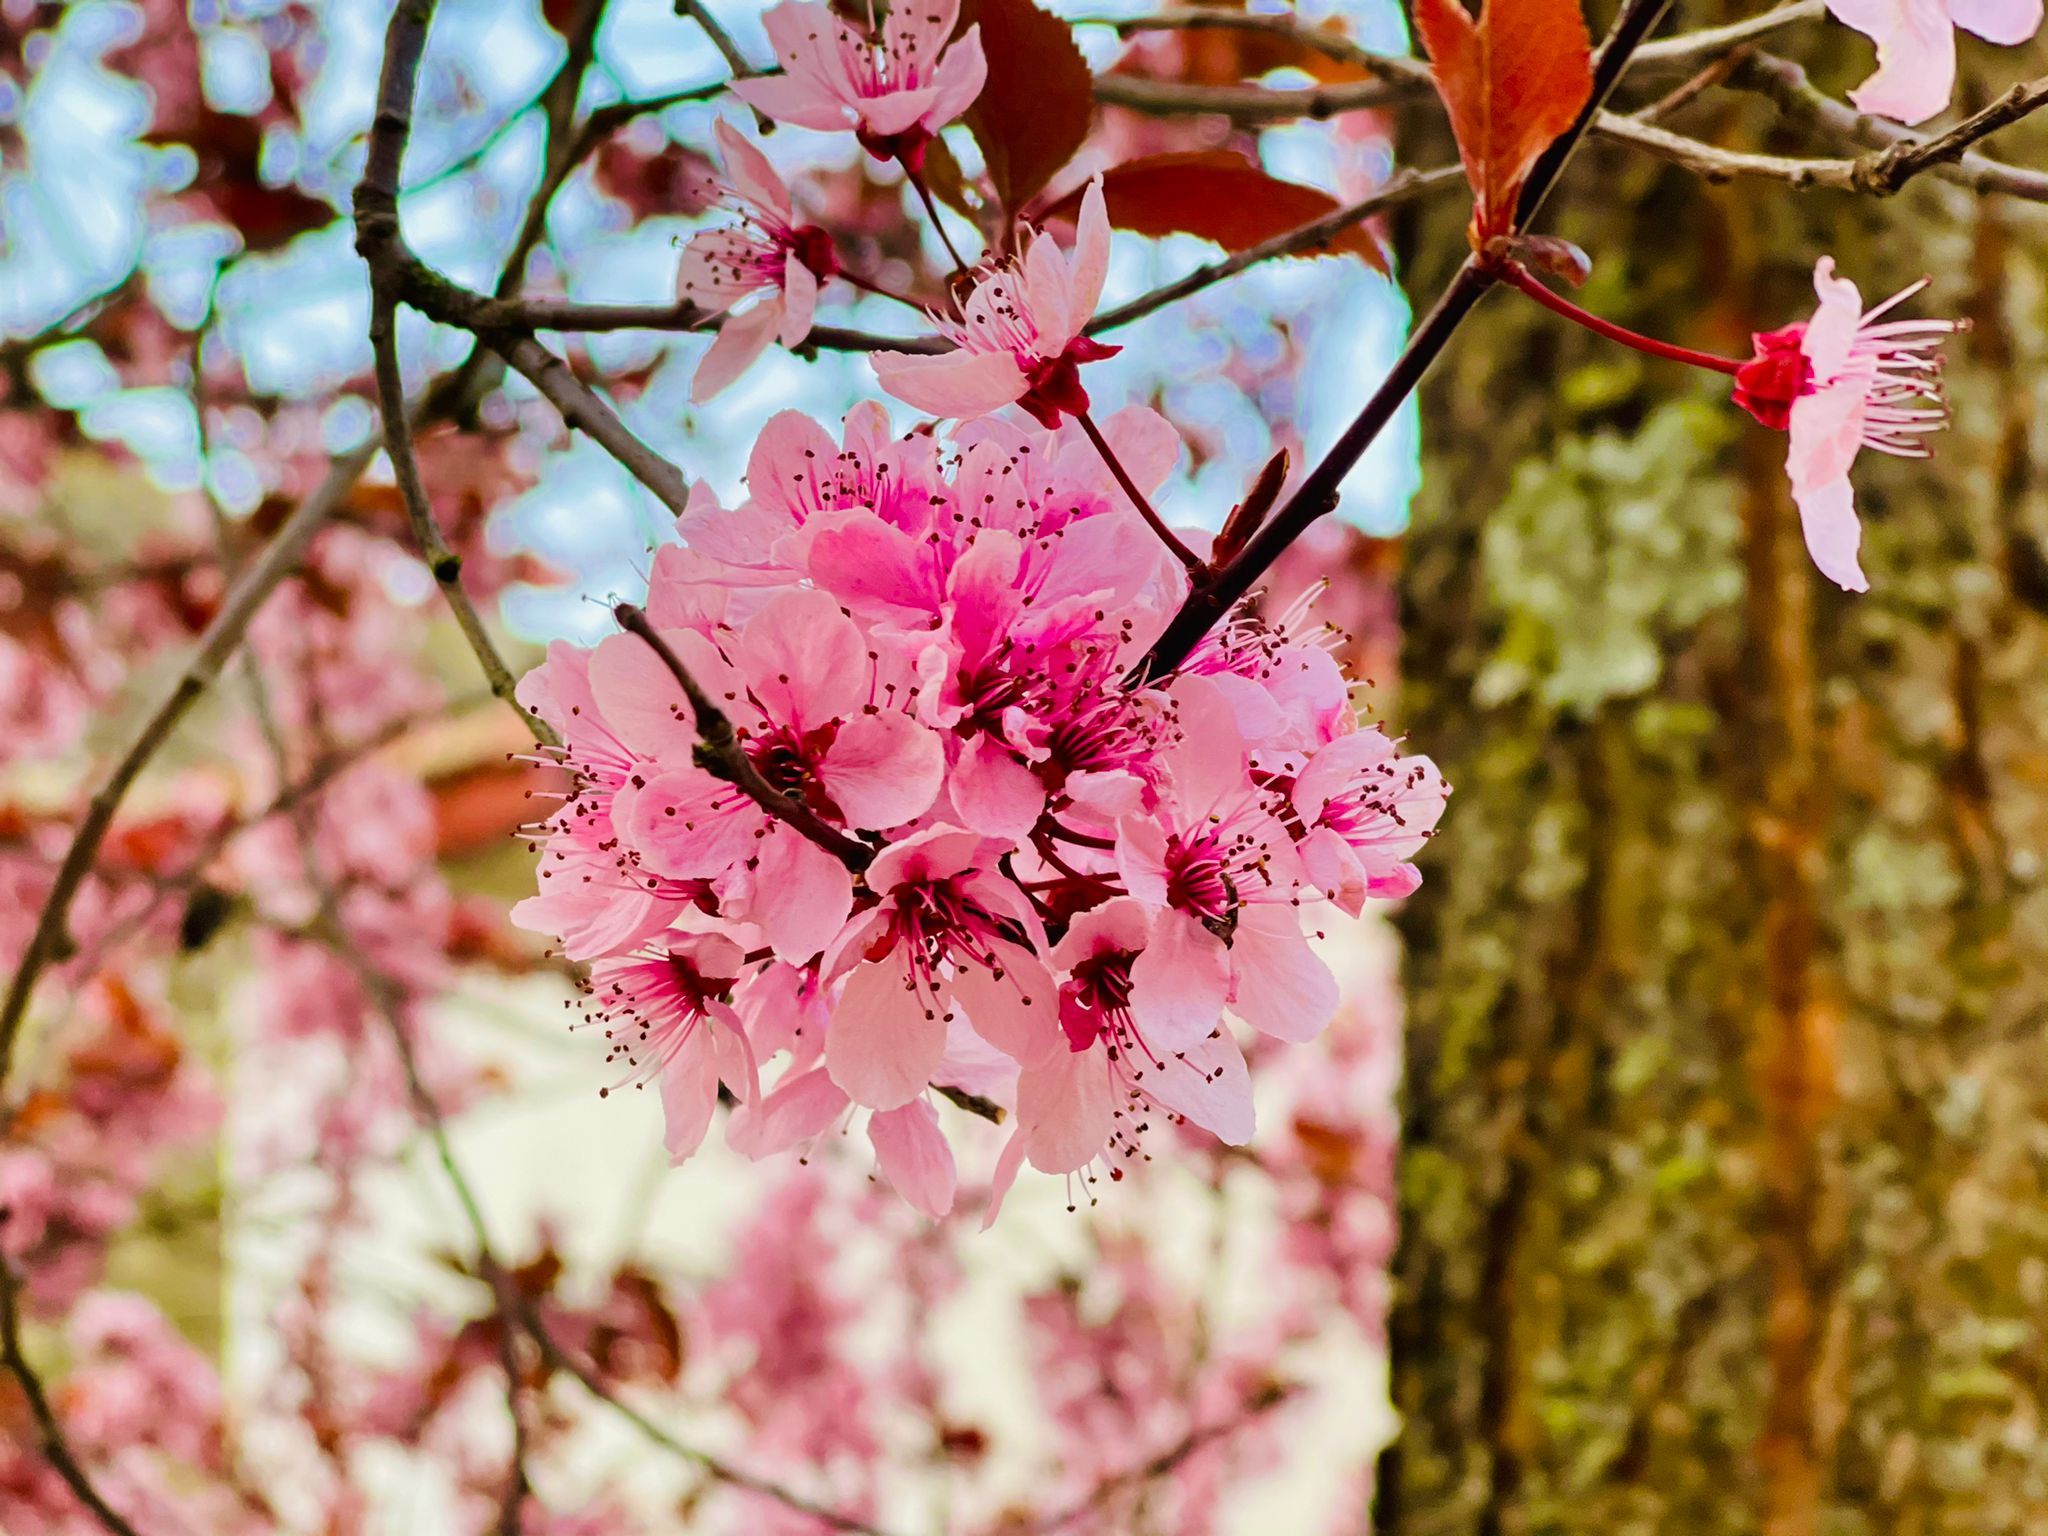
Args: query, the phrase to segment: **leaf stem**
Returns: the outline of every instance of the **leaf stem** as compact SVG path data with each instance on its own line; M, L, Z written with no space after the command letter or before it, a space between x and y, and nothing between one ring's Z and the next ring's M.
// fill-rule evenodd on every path
M1190 573L1200 572L1205 564L1168 527L1130 477L1089 413L1085 410L1074 414L1076 419L1119 485L1140 514L1167 547Z
M1726 375L1735 375L1747 362L1658 340L1589 312L1541 282L1517 262L1509 261L1497 268L1495 274L1501 282L1525 294L1539 304L1591 332L1650 356L1678 362Z
M911 166L907 160L899 155L898 162L902 167L909 182L916 191L932 224L954 265L956 275L963 278L967 275L969 268L947 233L936 202L921 174Z

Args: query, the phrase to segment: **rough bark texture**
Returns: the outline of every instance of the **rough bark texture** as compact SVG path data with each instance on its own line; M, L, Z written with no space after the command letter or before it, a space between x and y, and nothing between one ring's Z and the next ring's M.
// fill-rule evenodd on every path
M1384 1465L1376 1521L1393 1535L1987 1536L2048 1530L2048 646L2048 446L2043 430L2048 214L1919 188L1888 204L1753 185L1717 191L1605 150L1578 168L1547 222L1597 258L1583 303L1654 333L1727 352L1811 307L1811 259L1831 249L1872 301L1928 270L1927 312L1971 314L1978 329L1950 350L1957 423L1931 467L1866 457L1857 474L1872 594L1839 594L1807 562L1782 476L1783 442L1729 407L1720 381L1616 350L1503 293L1490 298L1425 393L1427 472L1405 574L1402 724L1457 786L1423 891L1404 911L1411 1016L1393 1381L1406 1429ZM2040 48L1972 55L2004 81L2041 69ZM1687 124L1736 139L1769 117L1717 107ZM1453 251L1460 212L1407 232L1418 253ZM2039 162L2048 131L2032 123L1999 141L2008 158ZM1837 89L1869 63L1845 41Z

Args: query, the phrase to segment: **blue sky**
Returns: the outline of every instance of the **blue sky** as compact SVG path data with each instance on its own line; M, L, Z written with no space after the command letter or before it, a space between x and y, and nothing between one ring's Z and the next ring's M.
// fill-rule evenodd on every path
M317 400L367 371L367 286L341 212L359 169L381 48L385 8L339 0L322 5L324 58L299 103L302 133L274 132L264 141L263 174L332 201L338 219L271 255L238 257L234 236L216 225L151 225L148 198L186 185L196 168L189 150L142 145L151 107L145 89L105 69L103 55L142 26L139 8L112 0L79 0L31 53L35 82L25 96L0 82L0 122L14 122L29 148L25 162L0 163L0 333L35 333L135 272L175 324L196 324L219 280L212 346L228 348L258 391ZM1352 260L1317 260L1258 268L1115 334L1124 354L1090 368L1090 390L1105 409L1158 394L1171 414L1200 430L1205 457L1164 495L1169 517L1189 523L1220 518L1270 451L1267 421L1296 420L1313 450L1341 429L1398 347L1408 316L1399 291ZM444 0L432 36L402 210L408 236L422 255L465 283L488 284L510 245L539 168L540 131L531 102L562 56L534 3ZM551 455L536 489L498 514L493 539L537 551L576 576L571 588L511 592L506 619L525 634L587 633L605 617L584 595L632 591L666 517L604 454L578 438ZM864 359L828 354L812 365L774 351L708 408L688 404L688 381L704 339L624 335L589 339L599 364L639 366L668 357L626 415L637 431L732 500L753 432L771 411L794 406L829 421L876 389ZM261 496L259 469L226 444L201 463L190 406L179 389L125 389L95 344L83 340L40 352L33 381L53 404L78 410L88 434L125 443L166 490L192 489L203 475L231 512L247 512ZM671 298L677 243L698 225L680 217L626 227L617 209L579 176L559 196L542 254L577 298L654 302ZM613 0L584 103L650 97L725 74L716 50L664 0ZM201 0L203 91L218 111L256 113L271 97L261 25L275 4ZM1413 403L1347 482L1343 515L1376 533L1399 529L1417 478ZM1117 237L1105 304L1126 299L1217 254L1203 241ZM1259 152L1274 174L1330 186L1338 147L1328 124L1268 129ZM1306 365L1250 398L1222 372L1226 355L1278 356L1286 335L1300 337ZM461 355L467 340L408 315L400 336L410 380ZM859 154L848 138L783 127L765 145L784 167ZM322 417L325 441L343 449L373 425L363 401L344 397ZM1376 46L1405 47L1393 6L1340 2ZM678 142L705 147L718 105L671 108L659 121ZM719 8L751 57L768 58L757 6L729 0ZM885 331L904 329L903 311L865 297L830 318ZM1081 28L1080 43L1099 66L1118 46L1106 28ZM1138 0L1054 7L1091 16L1143 9Z

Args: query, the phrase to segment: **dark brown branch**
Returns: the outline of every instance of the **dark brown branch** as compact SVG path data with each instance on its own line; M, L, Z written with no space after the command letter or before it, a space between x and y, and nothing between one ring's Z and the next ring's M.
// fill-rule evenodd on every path
M995 1124L1003 1124L1007 1113L1003 1106L988 1098L955 1086L934 1083L932 1087L934 1092L965 1111Z
M875 856L872 848L823 822L799 796L782 794L763 777L747 756L730 720L696 682L684 663L636 605L621 603L612 610L622 629L641 638L655 653L680 686L691 709L693 727L699 739L696 755L698 765L716 778L733 785L771 817L784 822L857 874L866 868Z
M16 1380L35 1426L37 1443L43 1457L92 1516L112 1536L139 1536L134 1527L107 1503L72 1450L40 1378L24 1352L21 1339L19 1294L24 1282L0 1260L0 1365Z
M1129 676L1132 682L1161 677L1178 668L1220 618L1241 600L1284 550L1310 526L1337 506L1340 484L1406 399L1495 280L1477 257L1467 260L1410 338L1400 357L1352 422L1288 500L1219 570L1196 582L1162 635ZM1528 226L1620 81L1633 54L1661 18L1670 0L1629 0L1595 58L1592 93L1573 125L1538 160L1525 183L1517 209L1516 227Z

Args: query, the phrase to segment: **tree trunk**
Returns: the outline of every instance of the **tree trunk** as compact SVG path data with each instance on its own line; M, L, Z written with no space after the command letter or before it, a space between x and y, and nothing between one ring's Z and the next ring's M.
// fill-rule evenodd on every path
M1728 405L1725 381L1635 356L1565 326L1510 292L1490 296L1425 390L1425 476L1404 577L1403 730L1441 763L1456 792L1402 924L1408 943L1409 1052L1392 1379L1405 1430L1383 1462L1375 1520L1387 1535L1982 1536L2048 1530L2048 888L2048 506L2039 429L2048 236L2041 210L1971 201L1928 180L1890 203L1748 183L1720 190L1602 149L1576 168L1545 222L1594 254L1585 306L1660 336L1745 355L1748 335L1810 312L1812 259L1831 250L1871 303L1927 271L1938 275L1918 312L1972 315L1977 329L1949 347L1956 421L1928 466L1864 455L1856 475L1871 593L1841 594L1810 566L1783 477L1784 441ZM1696 112L1684 125L1724 143L1771 119L1748 106ZM1462 212L1420 215L1413 245L1429 261L1455 255ZM1997 143L2010 159L2038 158L2048 137L2031 124ZM2003 80L2028 73L2029 56L1983 51Z

